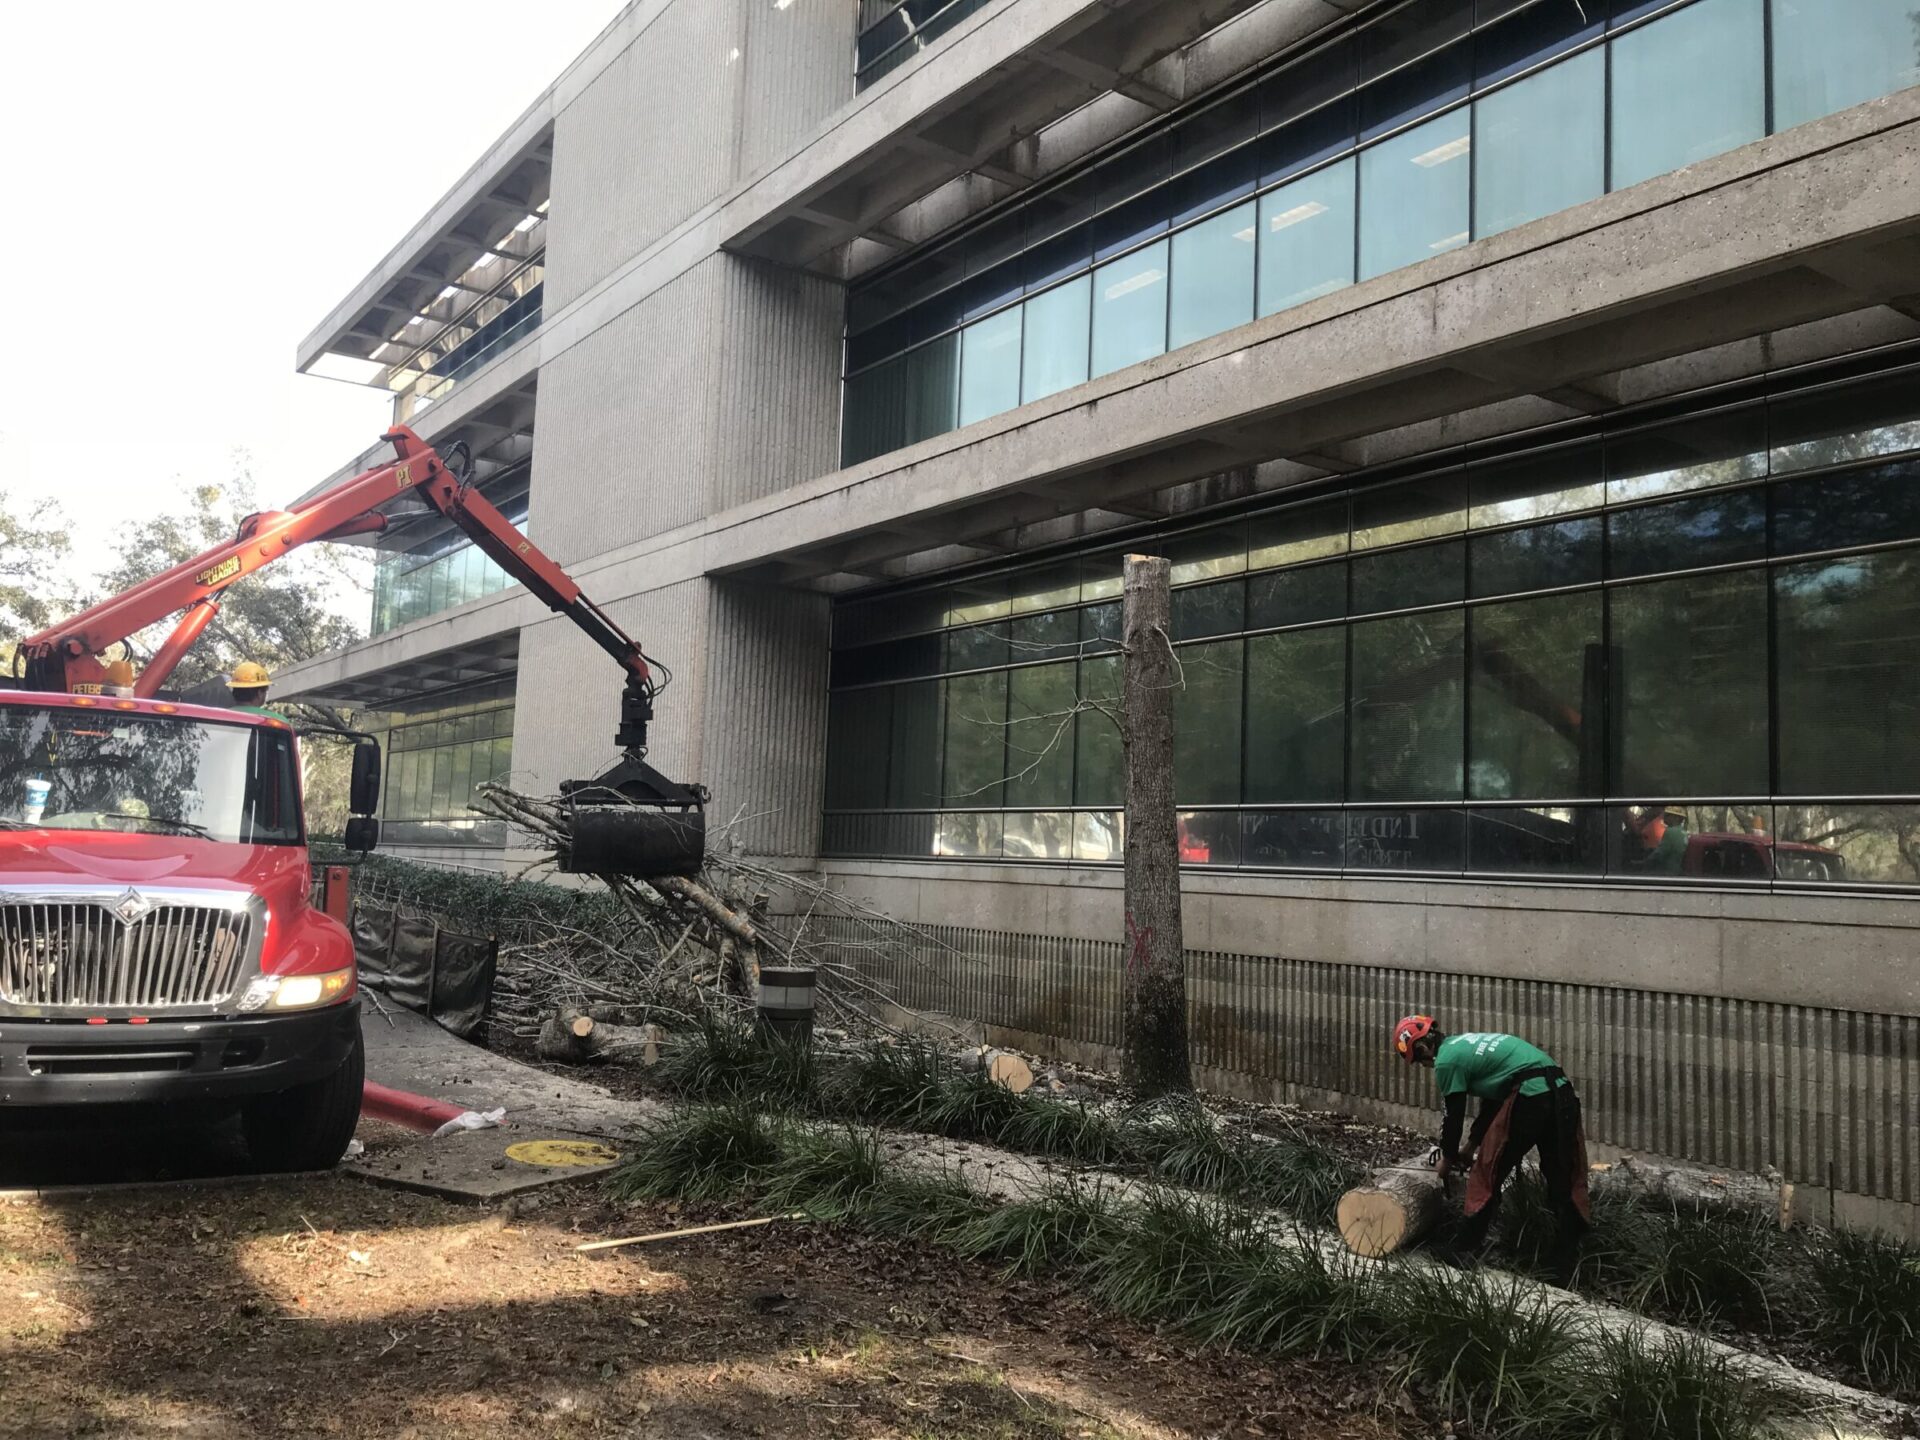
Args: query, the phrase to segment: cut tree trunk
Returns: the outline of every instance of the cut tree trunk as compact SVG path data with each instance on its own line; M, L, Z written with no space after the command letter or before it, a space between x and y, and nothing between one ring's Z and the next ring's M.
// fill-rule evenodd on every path
M649 1067L658 1063L660 1046L665 1037L659 1026L652 1024L633 1026L605 1023L575 1009L563 1007L545 1021L535 1043L535 1049L540 1058L554 1062L578 1064L601 1059L616 1058L636 1060Z
M1173 695L1177 680L1170 635L1170 564L1164 557L1128 555L1124 561L1122 737L1126 770L1124 864L1126 955L1123 1079L1142 1099L1191 1091L1174 774Z
M1015 1094L1024 1093L1032 1087L1035 1078L1030 1065L1021 1057L1013 1053L991 1048L984 1048L974 1053L975 1068L992 1082Z
M1445 1207L1445 1184L1436 1171L1425 1164L1425 1152L1397 1166L1376 1170L1370 1183L1351 1189L1340 1198L1336 1213L1337 1225L1346 1244L1354 1253L1373 1259L1393 1254L1420 1238L1438 1221Z

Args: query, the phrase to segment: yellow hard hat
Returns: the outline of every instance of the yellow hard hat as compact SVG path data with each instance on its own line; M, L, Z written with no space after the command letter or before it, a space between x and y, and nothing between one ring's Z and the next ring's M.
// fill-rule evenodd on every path
M256 662L242 661L236 665L229 678L230 688L241 689L264 688L270 684L270 675L266 668Z
M104 667L104 683L111 686L132 688L135 678L134 670L130 661L123 659L107 661Z

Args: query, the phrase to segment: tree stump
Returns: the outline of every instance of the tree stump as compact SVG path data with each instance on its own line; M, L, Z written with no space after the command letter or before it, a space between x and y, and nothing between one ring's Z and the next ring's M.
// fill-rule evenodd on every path
M1339 1200L1335 1217L1342 1237L1351 1251L1366 1258L1379 1258L1396 1253L1428 1232L1438 1220L1445 1206L1445 1184L1436 1171L1426 1165L1425 1152L1398 1165L1375 1171L1370 1183L1351 1189Z
M1023 1094L1033 1086L1035 1077L1027 1061L1013 1053L991 1048L983 1048L974 1053L974 1067L989 1080L1014 1094Z

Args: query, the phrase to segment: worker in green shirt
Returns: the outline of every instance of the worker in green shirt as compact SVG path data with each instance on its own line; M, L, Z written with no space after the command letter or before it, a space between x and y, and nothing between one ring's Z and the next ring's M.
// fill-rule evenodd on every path
M1493 1031L1446 1035L1430 1016L1412 1015L1399 1021L1392 1036L1395 1049L1406 1062L1433 1068L1445 1107L1438 1166L1443 1179L1455 1168L1469 1167L1463 1238L1470 1247L1483 1242L1498 1206L1501 1187L1530 1150L1537 1150L1541 1172L1558 1224L1562 1258L1568 1261L1590 1222L1586 1153L1579 1100L1571 1082L1550 1055L1517 1036ZM1464 1152L1460 1145L1466 1102L1470 1094L1482 1102Z
M229 692L234 710L284 721L285 717L266 707L271 676L265 667L254 661L242 661L236 665L228 680Z

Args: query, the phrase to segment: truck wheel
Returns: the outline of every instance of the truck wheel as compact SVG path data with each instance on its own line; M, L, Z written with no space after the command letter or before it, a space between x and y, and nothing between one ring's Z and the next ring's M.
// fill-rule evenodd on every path
M356 1035L348 1056L334 1072L324 1078L245 1102L241 1122L255 1167L268 1171L329 1170L341 1159L358 1124L364 1084L364 1040Z

